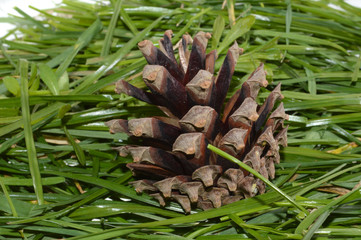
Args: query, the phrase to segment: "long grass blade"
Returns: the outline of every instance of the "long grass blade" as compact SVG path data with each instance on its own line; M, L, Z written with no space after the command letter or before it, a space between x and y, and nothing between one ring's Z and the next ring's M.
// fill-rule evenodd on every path
M42 180L40 172L39 165L37 157L37 154L34 142L32 129L31 124L31 120L29 103L28 88L28 63L25 59L20 59L20 68L21 90L21 106L24 130L25 139L27 151L27 155L29 163L30 172L32 177L33 185L39 206L40 205L44 204L43 189Z
M108 55L110 50L114 32L114 30L116 26L118 18L122 8L122 0L117 0L114 7L114 12L112 16L111 20L107 29L106 36L105 34L104 44L102 48L100 56L106 56Z

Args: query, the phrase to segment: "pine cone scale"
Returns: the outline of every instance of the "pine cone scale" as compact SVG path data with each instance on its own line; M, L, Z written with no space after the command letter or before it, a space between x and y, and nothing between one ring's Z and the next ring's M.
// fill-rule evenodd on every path
M152 42L148 40L144 40L138 44L138 46L143 55L146 59L149 65L157 65L164 66L169 72L169 73L177 79L181 79L184 78L184 74L173 61L168 58L163 52L154 46Z
M198 72L200 70L205 69L206 52L206 48L208 41L208 39L212 36L208 33L201 32L197 33L193 41L192 48L189 59L188 64L187 71L184 78L183 83L183 84L187 84Z

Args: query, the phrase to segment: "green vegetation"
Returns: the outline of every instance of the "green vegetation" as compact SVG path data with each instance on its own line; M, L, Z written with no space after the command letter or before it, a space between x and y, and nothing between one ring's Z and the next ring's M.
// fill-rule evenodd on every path
M15 27L0 44L0 239L120 239L329 239L360 239L361 233L361 123L361 10L338 0L305 1L301 0L228 0L223 8L222 1L199 1L129 0L95 1L91 4L72 0L64 0L61 5L51 10L36 9L40 15L34 19L18 9L20 16L11 16L0 21L13 23ZM114 94L114 83L120 79L128 80L137 87L144 87L140 73L146 62L137 48L138 41L148 39L156 43L167 29L173 29L175 44L186 31L192 35L198 31L213 32L208 48L216 48L219 54L218 69L223 61L225 51L235 39L244 50L244 54L240 56L232 82L230 95L235 92L260 62L264 62L270 87L261 93L259 101L263 101L273 87L281 81L285 108L289 116L288 147L282 149L281 163L277 166L276 177L266 194L243 200L209 211L195 211L189 215L184 215L180 206L174 203L164 208L146 194L138 195L127 183L133 177L125 165L130 159L118 156L112 148L129 142L125 134L110 134L104 122L116 118L130 118L155 115L159 110L127 96Z

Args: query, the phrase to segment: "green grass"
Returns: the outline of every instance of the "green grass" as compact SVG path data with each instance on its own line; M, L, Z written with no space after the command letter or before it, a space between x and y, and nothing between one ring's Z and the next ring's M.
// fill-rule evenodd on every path
M360 70L361 10L338 0L330 1L342 10L330 6L326 0L312 1L295 0L289 1L267 0L262 1L228 0L223 10L221 1L127 1L117 0L88 3L70 0L63 0L61 5L49 11L36 9L40 15L34 19L17 8L19 15L0 20L14 24L14 29L0 43L0 239L149 239L329 239L360 239L361 167L361 74ZM217 49L220 54L216 67L220 67L226 49L236 40L244 50L238 61L228 97L236 91L260 62L264 62L270 87L260 93L260 101L267 97L271 89L281 82L285 108L290 117L288 138L289 146L281 149L281 163L277 165L276 178L268 186L265 194L207 211L195 210L189 215L184 215L180 206L173 202L162 209L154 199L145 194L139 195L127 183L134 178L125 166L131 159L118 156L113 147L126 144L128 140L125 134L111 135L104 123L110 119L149 116L160 113L157 109L124 95L114 93L114 83L120 79L128 80L137 87L145 87L139 74L146 63L136 46L139 41L149 39L156 43L167 29L173 29L175 44L186 31L192 35L199 31L213 32L208 49Z

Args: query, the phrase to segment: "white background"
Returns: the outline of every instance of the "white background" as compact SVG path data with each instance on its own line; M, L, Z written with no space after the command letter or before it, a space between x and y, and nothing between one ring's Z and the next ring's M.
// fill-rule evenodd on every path
M13 14L18 15L16 11L12 8L17 7L19 8L30 15L34 16L38 13L28 7L30 5L40 9L45 9L54 7L55 5L60 3L62 1L60 0L0 0L0 17L7 17L9 13L10 14ZM4 36L10 28L12 30L12 26L6 23L2 23L0 20L0 37ZM351 5L352 4L361 8L361 0L346 0L347 3L348 1Z
M17 7L22 10L28 14L32 16L37 16L37 11L33 10L28 7L30 5L35 7L39 9L46 9L54 7L57 4L61 2L61 0L0 0L0 17L6 17L9 15L7 14L20 15L14 9L14 7ZM13 28L13 26L9 24L0 21L0 37L4 36L8 31L9 30Z

